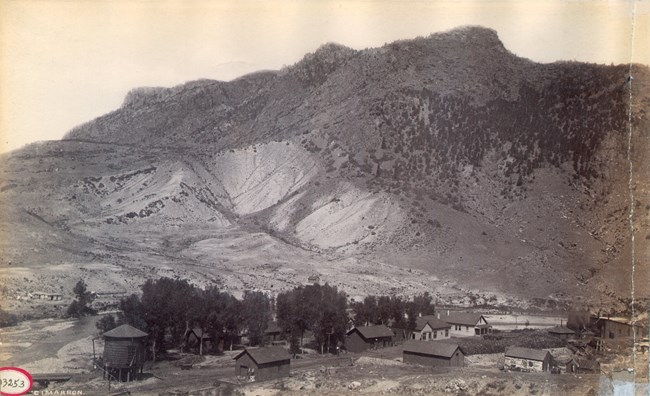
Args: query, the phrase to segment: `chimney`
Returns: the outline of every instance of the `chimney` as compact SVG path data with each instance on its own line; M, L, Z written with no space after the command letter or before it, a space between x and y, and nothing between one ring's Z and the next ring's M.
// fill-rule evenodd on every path
M418 315L418 317L422 317L422 313L420 312Z
M438 311L437 316L437 318L440 319L440 314Z
M450 310L447 310L447 318L450 314Z

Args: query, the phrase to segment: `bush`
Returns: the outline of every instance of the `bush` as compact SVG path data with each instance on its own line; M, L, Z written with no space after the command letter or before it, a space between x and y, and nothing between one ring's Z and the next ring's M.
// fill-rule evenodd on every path
M19 321L17 316L1 309L0 310L0 328L5 327L13 326L17 324L18 324Z

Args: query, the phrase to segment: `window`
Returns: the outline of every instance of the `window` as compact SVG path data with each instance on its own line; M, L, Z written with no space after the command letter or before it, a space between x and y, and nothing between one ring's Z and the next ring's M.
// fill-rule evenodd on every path
M469 326L466 326L466 331L469 331Z
M532 367L533 366L533 362L531 361L528 362L529 367Z
M445 331L445 337L449 337L449 331L447 328Z
M433 338L437 338L437 331L434 331L433 334Z

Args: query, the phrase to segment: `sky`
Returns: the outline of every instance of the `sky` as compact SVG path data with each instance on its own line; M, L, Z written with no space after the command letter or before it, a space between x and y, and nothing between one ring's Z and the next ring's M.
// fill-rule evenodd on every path
M192 1L80 0L0 0L0 154L34 141L59 139L73 127L118 108L129 90L142 86L173 86L187 81L205 78L226 81L257 70L274 70L296 62L325 43L335 42L357 49L381 46L392 41L423 36L465 25L480 25L495 29L506 47L517 55L544 63L565 60L610 64L636 62L650 65L650 47L647 42L650 25L650 2L633 0L608 1L590 0L499 1L485 0L440 1L399 0L233 0Z

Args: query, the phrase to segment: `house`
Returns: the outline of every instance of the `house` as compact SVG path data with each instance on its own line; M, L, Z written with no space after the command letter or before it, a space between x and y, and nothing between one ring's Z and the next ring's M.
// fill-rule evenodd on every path
M599 317L596 322L596 326L599 330L601 338L607 338L611 339L632 337L634 332L633 329L636 325L631 319L623 317Z
M267 327L265 331L265 336L268 341L272 343L281 340L282 331L279 325L276 321L269 321Z
M488 334L492 332L492 326L487 321L482 314L478 313L462 312L455 312L447 310L444 314L438 314L439 319L443 320L451 326L451 337L463 337Z
M124 380L129 381L137 378L138 374L142 374L145 358L145 354L146 338L148 334L127 324L125 324L104 333L104 347L103 356L104 374L107 374L120 381Z
M346 339L345 341L346 349L351 352L361 352L368 349L373 349L391 346L393 342L393 331L383 325L375 325L373 326L358 326L353 328L346 333Z
M205 332L200 328L187 329L184 336L185 344L189 349L193 348L199 352L202 356L205 345L209 343L210 345L212 342L212 338Z
M548 333L561 339L566 340L575 337L575 331L563 326L556 326L556 327L549 329L548 328Z
M278 346L254 348L247 348L234 357L235 363L235 373L238 378L242 378L251 381L261 381L287 377L290 375L290 356L288 352L285 348Z
M519 347L511 347L506 350L505 355L504 368L508 370L532 372L549 372L553 364L553 359L551 355L548 351Z
M34 299L41 299L51 301L58 301L62 300L62 295L58 293L37 292L32 292L31 294L31 298Z
M450 339L450 331L451 325L439 319L434 315L427 315L416 318L416 326L411 336L411 340L421 340L425 341L445 339Z
M465 354L463 350L457 345L444 342L407 341L404 345L403 354L403 362L417 364L430 367L463 367Z

